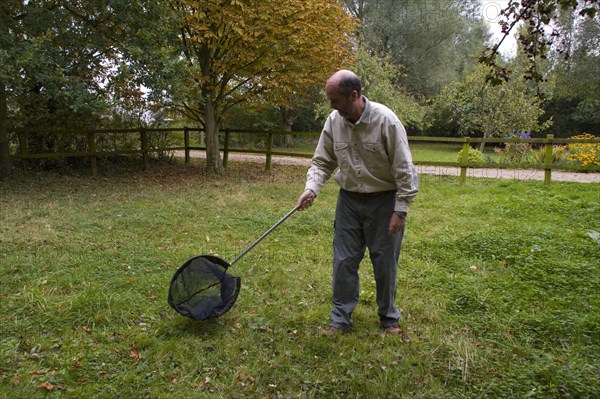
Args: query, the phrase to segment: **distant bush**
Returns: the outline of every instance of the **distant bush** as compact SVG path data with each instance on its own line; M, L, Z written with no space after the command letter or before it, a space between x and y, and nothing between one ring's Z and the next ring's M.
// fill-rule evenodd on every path
M554 145L552 148L552 163L560 163L566 161L567 157L567 146ZM543 146L537 149L531 147L531 158L534 163L542 164L545 163L546 157L546 148Z
M472 163L485 163L485 155L480 151L474 148L470 147L469 146L468 153L468 158L467 162ZM457 157L459 164L462 160L462 152L461 150L458 154L458 159Z
M531 148L530 144L526 143L505 143L504 148L495 148L495 152L498 157L498 162L502 164L514 164L527 163L531 162Z

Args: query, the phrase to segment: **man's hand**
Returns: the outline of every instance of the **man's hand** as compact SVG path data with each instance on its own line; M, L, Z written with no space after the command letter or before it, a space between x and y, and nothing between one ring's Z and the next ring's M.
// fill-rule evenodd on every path
M316 193L309 189L306 189L300 196L297 201L296 206L297 209L301 211L309 208L313 203L316 197Z
M406 217L402 217L397 214L394 211L390 220L388 231L390 235L396 234L398 232L404 228L406 221Z

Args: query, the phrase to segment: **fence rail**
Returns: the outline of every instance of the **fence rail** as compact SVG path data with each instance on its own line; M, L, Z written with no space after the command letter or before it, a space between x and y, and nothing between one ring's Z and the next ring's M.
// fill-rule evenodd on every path
M149 169L150 153L184 151L185 163L190 163L192 150L206 150L205 146L191 145L190 134L194 132L202 133L204 129L184 127L186 128L168 128L152 129L148 128L130 129L63 130L51 129L13 129L8 131L16 134L17 142L11 157L15 160L21 160L25 172L30 170L29 160L38 159L71 158L89 158L92 173L95 177L98 173L98 158L110 156L131 155L141 155L143 170ZM468 151L471 145L484 143L489 144L522 143L544 145L545 158L543 163L527 164L525 168L544 170L544 183L550 183L552 170L559 169L567 169L579 171L600 171L599 166L583 167L579 166L557 165L553 163L553 146L576 143L581 144L600 144L600 138L575 139L557 138L550 134L543 138L492 138L408 136L409 142L429 142L462 144L462 148L458 162L415 161L419 165L451 167L460 167L460 181L465 182L469 168L523 168L522 164L489 164L473 163L468 161ZM223 167L227 167L230 153L265 154L265 170L272 170L272 156L283 156L305 158L311 157L312 153L283 152L273 150L273 137L280 135L318 137L320 132L294 132L262 131L242 129L223 129L220 137ZM31 153L28 143L28 136L39 132L61 134L84 134L86 138L86 149L82 151L43 153ZM109 151L97 151L97 137L106 134L133 134L139 134L139 147L135 149L120 149ZM231 137L232 133L262 136L266 138L266 150L231 147ZM183 144L150 148L148 135L150 134L183 132Z

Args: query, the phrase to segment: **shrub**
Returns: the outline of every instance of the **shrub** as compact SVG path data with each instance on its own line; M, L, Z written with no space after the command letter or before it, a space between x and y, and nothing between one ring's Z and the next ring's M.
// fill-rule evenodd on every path
M565 161L567 156L567 146L554 145L552 148L552 163L559 163ZM534 163L543 164L545 163L546 154L546 150L545 145L537 149L531 147L531 158Z
M568 149L569 155L567 159L577 163L581 166L600 166L600 143L572 143L568 145ZM593 139L598 137L588 133L570 137L574 139Z
M468 158L467 162L470 163L484 163L485 161L485 157L483 153L475 148L469 147L468 152ZM458 154L458 163L462 162L462 152L461 150Z
M494 150L498 157L499 163L508 164L513 164L526 163L530 161L532 153L531 145L527 143L505 143L504 149L498 147Z

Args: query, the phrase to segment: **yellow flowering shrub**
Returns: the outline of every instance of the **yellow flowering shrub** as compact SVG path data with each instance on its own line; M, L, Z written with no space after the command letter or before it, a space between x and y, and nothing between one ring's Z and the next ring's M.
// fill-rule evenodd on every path
M570 161L577 162L581 166L600 166L600 143L569 143L568 148L569 153L568 160ZM586 133L571 137L574 139L593 139L597 137L589 133Z

